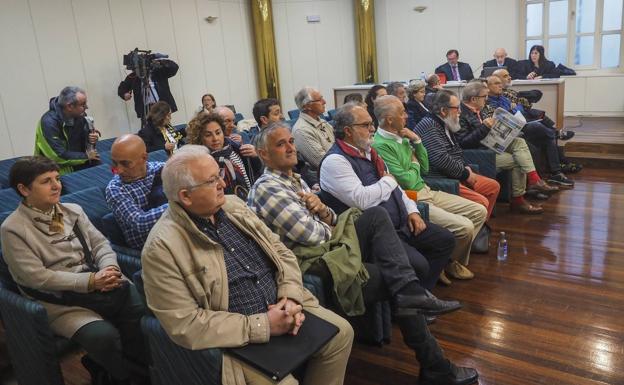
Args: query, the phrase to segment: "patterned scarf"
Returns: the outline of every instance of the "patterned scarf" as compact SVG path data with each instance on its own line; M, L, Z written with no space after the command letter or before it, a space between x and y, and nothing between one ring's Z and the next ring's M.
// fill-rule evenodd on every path
M386 172L386 168L385 164L383 160L377 153L375 149L371 148L371 161L374 165L380 179ZM360 152L355 149L351 146L347 144L342 140L336 138L336 142L339 148L346 154L353 157L358 158L369 160L365 156L361 155Z

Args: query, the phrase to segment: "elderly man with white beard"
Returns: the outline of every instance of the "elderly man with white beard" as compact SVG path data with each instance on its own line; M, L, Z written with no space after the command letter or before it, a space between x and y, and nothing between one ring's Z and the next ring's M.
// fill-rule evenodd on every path
M447 90L439 90L432 101L431 115L424 118L415 126L414 131L420 136L428 154L430 169L429 175L438 175L460 180L459 192L462 197L480 204L486 207L489 219L495 204L501 186L496 180L477 174L465 163L462 150L454 134L461 129L459 121L461 106L460 100L454 92Z

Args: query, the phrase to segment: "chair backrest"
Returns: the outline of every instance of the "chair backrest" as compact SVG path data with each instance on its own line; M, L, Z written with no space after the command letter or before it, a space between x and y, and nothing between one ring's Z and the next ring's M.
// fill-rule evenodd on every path
M292 120L297 120L300 114L300 110L296 109L294 110L292 110L288 111L289 118Z
M148 161L153 161L166 162L168 158L168 156L165 150L159 150L148 153Z
M11 212L15 210L18 206L22 200L20 196L11 188L5 188L0 190L0 212L4 212L6 211Z
M102 218L102 224L103 228L102 232L113 244L124 247L128 247L126 241L122 231L114 217L113 213L106 213Z
M150 373L152 380L157 379L158 384L177 385L221 385L222 350L215 348L196 350L191 350L183 348L171 340L157 319L151 316L144 316L141 321L141 327L149 345L151 360Z
M328 120L334 120L334 118L337 112L337 109L332 109L328 111L327 112L329 119L326 120L330 121Z
M107 205L103 187L93 187L81 191L61 196L61 202L66 203L74 203L80 205L91 222L100 232L103 232L103 227L102 218L110 211Z
M116 139L117 138L109 138L107 139L99 140L96 145L96 148L98 152L110 151L113 143Z
M109 165L104 164L78 171L61 176L61 181L63 185L63 193L68 194L78 192L93 187L98 187L105 188L113 177L113 174Z
M6 188L10 187L9 184L9 174L10 170L13 165L19 158L20 157L16 157L14 158L2 160L0 162L0 188Z
M235 113L235 124L239 124L237 123L245 118L244 117L242 113Z

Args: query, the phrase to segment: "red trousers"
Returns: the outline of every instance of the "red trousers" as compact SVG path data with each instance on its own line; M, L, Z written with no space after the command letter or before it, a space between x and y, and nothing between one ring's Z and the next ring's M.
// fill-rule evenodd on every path
M489 219L497 199L500 189L500 185L496 180L480 175L476 174L477 180L473 186L469 187L464 182L460 183L459 194L462 197L485 206L487 210L487 219Z

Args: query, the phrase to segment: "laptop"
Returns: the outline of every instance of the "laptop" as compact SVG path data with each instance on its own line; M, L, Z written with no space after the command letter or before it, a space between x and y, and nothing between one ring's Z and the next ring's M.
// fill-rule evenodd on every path
M505 66L497 67L499 66L494 66L492 67L484 67L483 70L483 78L486 78L492 75L496 70L503 69L507 70L507 67Z
M288 334L276 337L271 337L269 342L264 344L249 344L243 347L228 349L228 353L240 360L254 367L275 381L280 381L299 367L310 357L317 352L339 332L338 327L320 318L309 312L305 312L305 320L297 335L293 336Z

